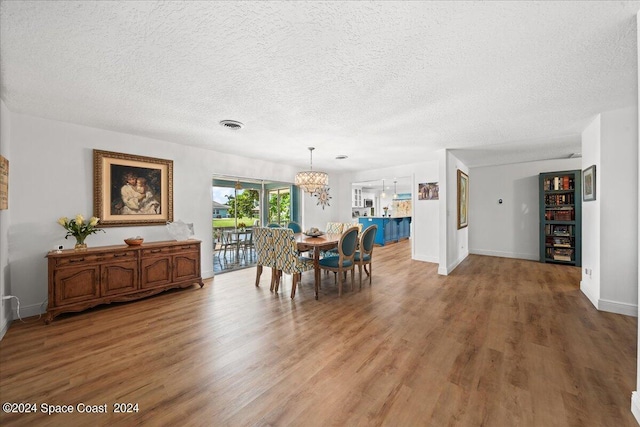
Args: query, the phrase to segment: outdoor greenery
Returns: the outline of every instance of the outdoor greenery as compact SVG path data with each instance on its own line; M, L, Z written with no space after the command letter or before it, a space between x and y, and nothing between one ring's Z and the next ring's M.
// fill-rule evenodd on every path
M212 222L213 228L228 228L238 226L240 228L242 223L251 228L260 217L259 208L259 204L260 200L259 191L254 189L245 189L230 195L224 195L227 199L225 205L229 207L227 218L213 218ZM290 205L291 199L291 194L287 191L272 191L268 192L269 204L268 223L272 222L284 224L290 221L291 215ZM236 222L236 214L238 218Z
M234 218L213 218L213 227L218 228L225 228L234 227L236 223ZM242 218L238 218L238 224L243 223L248 227L252 226L257 218L240 217Z
M280 192L279 195L276 191L269 194L269 222L284 224L290 221L290 192Z
M246 217L250 218L259 217L258 212L254 209L258 207L259 203L259 191L254 189L247 189L237 193L237 196L231 195L227 195L227 204L230 207L228 212L231 217L236 217L236 208L238 217ZM254 221L250 221L246 223L251 225Z

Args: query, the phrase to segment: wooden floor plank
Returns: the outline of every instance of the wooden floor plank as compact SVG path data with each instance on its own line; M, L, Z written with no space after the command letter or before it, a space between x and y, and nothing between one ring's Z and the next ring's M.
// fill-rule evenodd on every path
M637 426L630 410L630 393L635 389L637 324L636 318L597 311L579 289L580 269L521 260L471 255L449 276L437 275L437 265L410 260L410 241L374 249L373 284L338 295L333 275L323 275L319 301L314 298L313 273L305 273L294 300L290 300L291 276L285 276L278 294L269 291L270 270L263 273L261 287L254 287L255 267L221 275L199 287L171 291L143 300L97 308L76 314L63 314L46 326L42 320L28 319L26 323L14 322L0 344L0 401L57 405L108 404L109 414L0 414L1 426L77 425L108 426L116 425L317 426L335 425L440 426ZM138 403L138 413L114 414L112 405L117 402Z

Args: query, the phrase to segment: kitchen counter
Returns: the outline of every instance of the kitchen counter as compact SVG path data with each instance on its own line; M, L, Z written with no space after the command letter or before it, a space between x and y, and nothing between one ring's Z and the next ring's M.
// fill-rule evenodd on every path
M406 239L410 238L410 229L411 217L409 216L391 217L374 216L370 217L359 217L358 220L363 225L363 230L374 224L378 226L374 243L383 246L388 243L398 242L400 240Z

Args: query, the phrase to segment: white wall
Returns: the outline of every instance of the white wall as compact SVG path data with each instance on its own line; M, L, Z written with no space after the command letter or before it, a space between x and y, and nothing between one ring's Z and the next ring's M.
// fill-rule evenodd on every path
M435 263L439 263L439 254L440 200L418 200L418 196L417 191L419 183L424 183L439 182L439 162L436 160L425 163L422 167L418 168L414 171L412 198L412 203L415 219L412 223L413 227L413 259Z
M448 150L445 150L444 156L441 159L440 182L446 182L446 186L444 190L440 187L440 198L445 193L445 200L441 200L446 208L445 220L439 227L445 227L445 230L441 230L440 236L445 235L446 242L439 247L441 248L440 255L445 254L445 260L440 260L439 274L447 275L455 269L469 254L468 239L469 227L475 227L471 213L469 211L468 222L469 226L461 229L457 229L457 169L469 175L469 191L473 186L473 179L469 174L469 170L467 166Z
M632 392L631 403L631 410L639 424L640 422L640 397L638 393L640 389L640 357L637 357L637 367L636 390ZM637 69L640 70L640 11L636 16L637 49L637 57L638 65ZM637 332L638 334L638 349L637 354L640 354L640 327ZM638 80L638 100L640 100L640 74L637 76ZM637 106L638 112L637 121L640 125L640 101ZM638 187L638 191L637 191L639 203L640 203L640 178L639 176ZM640 250L636 261L636 265L640 265ZM640 217L635 219L637 220L639 229L640 229ZM639 232L638 241L638 245L640 248L640 234ZM637 289L640 289L640 279L637 284ZM639 152L638 163L640 165L640 154ZM638 138L638 145L640 145L640 135ZM640 306L640 301L637 301L638 306Z
M189 148L169 142L58 122L8 112L11 122L11 175L9 200L11 219L8 225L8 238L11 293L20 297L22 316L34 315L41 312L41 305L47 297L47 273L46 252L59 243L70 249L74 242L64 239L64 230L55 221L61 216L72 216L79 213L90 216L93 212L93 173L92 150L97 149L169 159L174 161L174 219L194 223L196 237L202 240L202 268L204 277L212 277L211 201L210 190L212 174L234 175L286 182L292 182L296 170L289 166L229 155L197 148ZM91 236L86 240L89 246L121 244L124 238L133 235L142 235L147 241L172 240L164 226L106 228L106 234L100 233Z
M596 197L601 199L600 207L601 215L600 259L601 267L599 308L608 311L637 316L638 282L638 267L636 262L638 254L638 198L637 194L638 170L638 136L637 107L631 107L601 113L601 165Z
M581 159L563 159L474 168L470 169L470 206L469 247L470 253L483 255L534 260L539 260L539 174L545 172L581 169ZM497 203L502 198L502 204Z
M587 296L594 306L598 308L598 301L600 294L600 223L600 207L602 198L597 194L595 200L582 203L582 277L580 285L581 291ZM599 113L582 133L582 159L584 168L594 165L596 166L596 192L600 187L601 176L600 163L600 139L601 117ZM584 269L591 270L591 274L586 274Z
M596 165L596 201L583 202L583 256L581 290L599 310L635 316L638 314L638 268L637 264L638 248L638 116L637 106L603 112L583 131L583 168Z
M10 219L10 210L13 206L9 203L9 210L4 210L0 211L0 296L10 294L9 282L8 239L8 230ZM10 166L10 175L12 166L10 152L10 117L9 112L4 102L0 100L0 154L9 160ZM9 300L3 301L0 300L0 339L3 337L9 325L11 318L11 306L14 302ZM11 193L14 183L10 176L9 183Z

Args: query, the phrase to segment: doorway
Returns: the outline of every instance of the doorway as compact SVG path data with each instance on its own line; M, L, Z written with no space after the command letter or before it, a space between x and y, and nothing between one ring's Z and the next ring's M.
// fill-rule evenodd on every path
M256 262L256 257L252 231L253 227L264 226L270 223L276 223L281 226L286 226L289 221L299 221L299 197L295 197L300 190L290 183L274 182L229 176L213 176L211 188L212 213L213 265L214 275L254 266Z

